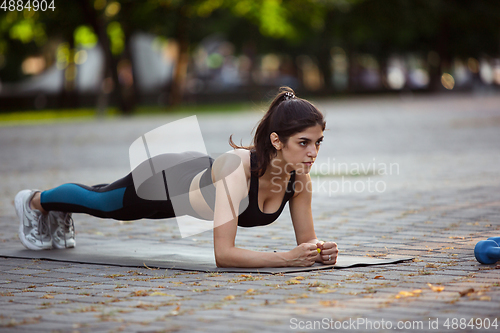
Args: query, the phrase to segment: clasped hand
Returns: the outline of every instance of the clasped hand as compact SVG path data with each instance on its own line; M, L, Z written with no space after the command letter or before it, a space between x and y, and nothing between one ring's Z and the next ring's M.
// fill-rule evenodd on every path
M322 263L325 264L332 265L330 264L335 264L337 260L338 252L337 244L334 242L318 242L316 245L319 253L319 257Z
M311 266L316 262L320 262L324 264L331 265L336 263L338 252L337 244L333 242L319 242L315 244L311 243L303 243L299 245L294 249L291 252L292 255L291 266Z

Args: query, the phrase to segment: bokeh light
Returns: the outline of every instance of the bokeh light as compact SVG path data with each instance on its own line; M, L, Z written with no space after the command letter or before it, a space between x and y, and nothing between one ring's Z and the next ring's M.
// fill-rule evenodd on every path
M448 73L443 73L443 75L441 77L441 82L445 89L451 90L453 89L455 85L455 81L452 75Z
M485 59L481 59L479 68L480 68L479 74L482 81L487 84L490 85L492 84L494 80L494 76L493 69L489 62Z
M69 45L68 43L60 43L57 49L57 68L60 69L65 69L67 66L69 62L69 58L70 54Z
M105 15L110 18L116 15L120 11L121 7L120 3L116 2L109 3L105 10Z
M28 57L23 61L22 66L22 70L24 74L29 75L35 75L40 73L45 69L46 63L44 58L42 57Z
M495 84L500 85L500 59L496 59L495 61L495 65L493 70L494 82Z
M479 71L479 63L477 59L470 57L467 62L467 64L469 71L475 74L477 74Z
M389 72L387 76L387 82L390 88L393 89L398 90L403 88L405 84L406 80L403 72L400 68L396 67L394 67L389 70Z
M86 62L88 58L88 54L87 51L83 50L81 50L75 53L75 58L74 60L76 64L80 65Z

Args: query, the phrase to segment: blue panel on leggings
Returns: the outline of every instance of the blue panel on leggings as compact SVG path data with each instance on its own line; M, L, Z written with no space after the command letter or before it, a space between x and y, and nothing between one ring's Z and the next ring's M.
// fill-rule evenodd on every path
M42 192L41 199L41 203L62 203L78 205L105 212L115 211L123 207L123 199L126 188L120 188L105 192L96 192L86 189L75 184L64 184L53 189Z

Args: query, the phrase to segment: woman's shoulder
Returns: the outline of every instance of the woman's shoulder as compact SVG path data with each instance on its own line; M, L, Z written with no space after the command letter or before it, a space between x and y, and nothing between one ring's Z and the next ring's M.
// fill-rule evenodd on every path
M221 177L225 177L237 170L244 171L246 179L249 179L251 175L250 170L251 165L250 158L250 151L246 149L235 149L227 152L221 155L216 158L213 164L213 169L217 179L221 179Z
M309 173L305 173L297 172L299 173L295 173L294 186L294 192L295 190L294 197L304 192L306 192L311 193L312 189L311 177Z

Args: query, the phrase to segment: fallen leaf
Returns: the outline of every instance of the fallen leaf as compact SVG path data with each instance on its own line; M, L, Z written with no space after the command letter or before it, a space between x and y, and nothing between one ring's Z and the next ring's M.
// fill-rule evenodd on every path
M460 291L459 293L461 297L467 296L468 295L474 292L474 288L470 288L463 291Z
M373 278L375 279L382 279L380 278L384 279L385 278L381 275L378 275Z
M285 301L287 302L285 303L292 304L296 304L297 303L296 300L290 299Z
M299 276L294 278L297 280L303 280L306 278L302 276Z
M330 289L322 287L319 287L314 290L318 293L332 293L337 291L333 289Z
M436 292L440 292L444 290L446 288L443 286L433 286L433 285L429 283L427 284L432 291Z
M292 278L293 279L291 279L287 281L286 280L286 284L291 285L300 284L301 282L297 280Z
M146 290L139 290L132 292L132 295L135 296L148 296L149 294L150 293Z
M225 297L224 296L224 300L232 300L236 297L233 295L229 295Z
M246 294L250 294L254 292L254 289L249 289L244 293Z
M478 299L481 301L491 301L491 297L489 296L482 296Z
M54 296L46 294L42 296L39 298L46 299L53 299L54 297Z
M406 291L400 291L399 294L400 295L404 297L414 296L414 294L410 292Z
M173 296L168 294L167 293L161 292L160 292L154 292L149 295L151 296Z
M134 307L142 309L151 309L151 308L155 309L155 310L159 308L159 306L154 304L148 304L141 302L140 302Z

